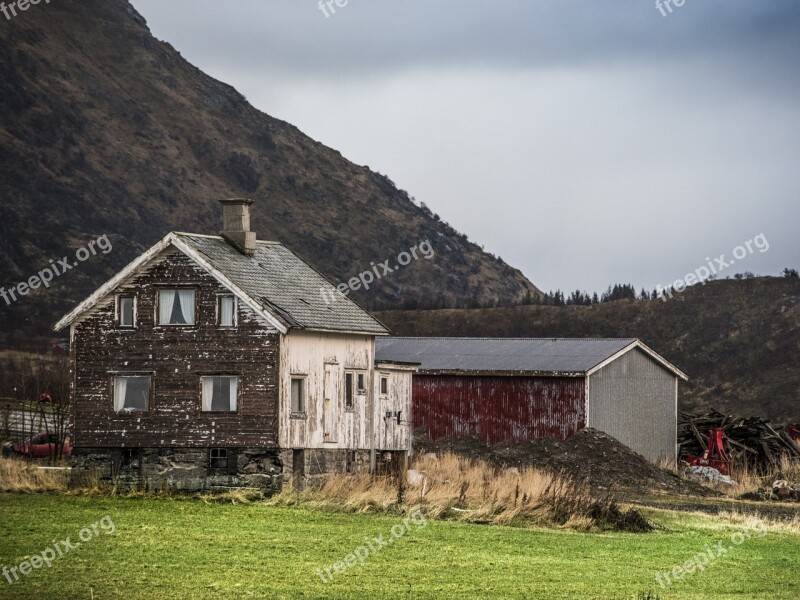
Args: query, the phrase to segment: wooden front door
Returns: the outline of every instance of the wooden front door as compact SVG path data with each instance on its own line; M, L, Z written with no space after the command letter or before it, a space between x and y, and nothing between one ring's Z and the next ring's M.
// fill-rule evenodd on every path
M325 363L324 380L323 411L323 426L324 442L329 442L333 443L338 441L338 413L340 393L340 382L339 365L331 363Z

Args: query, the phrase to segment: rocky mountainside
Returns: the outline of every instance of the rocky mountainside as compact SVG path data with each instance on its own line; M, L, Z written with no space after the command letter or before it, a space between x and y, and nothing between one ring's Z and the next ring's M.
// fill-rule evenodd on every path
M424 306L511 305L540 292L520 272L478 247L409 197L387 177L347 161L340 153L315 141L291 125L254 109L237 90L208 76L184 60L174 48L153 38L144 20L126 0L61 0L30 6L0 26L0 285L8 288L100 236L107 235L114 251L93 256L54 282L49 290L38 290L10 306L0 299L0 318L5 345L25 345L40 336L57 317L170 229L217 234L220 228L219 198L238 196L255 198L253 226L261 239L281 240L335 282L343 281L428 239L436 255L432 260L417 260L387 276L369 291L355 293L356 300L373 309Z
M800 278L763 278L715 281L692 287L668 300L624 300L589 306L525 306L491 309L381 312L376 315L398 335L492 337L638 337L689 375L689 382L680 386L680 410L705 412L710 408L744 416L761 416L780 422L800 422Z

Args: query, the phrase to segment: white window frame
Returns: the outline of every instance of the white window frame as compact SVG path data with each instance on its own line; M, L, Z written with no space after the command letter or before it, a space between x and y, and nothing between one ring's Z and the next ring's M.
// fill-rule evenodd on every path
M151 408L153 396L153 377L149 374L140 374L132 373L130 374L114 374L112 378L112 399L114 411L119 414L139 414L149 412ZM118 396L121 390L127 391L127 381L123 387L121 380L133 379L131 378L143 379L147 379L147 392L146 407L142 409L124 408L124 399L120 403Z
M367 392L367 373L362 371L356 373L356 382L355 386L356 390L356 395L365 396ZM363 386L358 386L358 382L359 378L363 380Z
M388 397L389 393L389 374L380 374L379 385L379 395L382 397ZM386 384L386 391L384 391L384 384L383 386L385 380Z
M294 374L290 376L289 396L289 405L291 417L298 418L305 418L307 413L308 396L307 375ZM300 411L294 411L294 381L297 380L301 382L301 388L300 403L301 401Z
M195 327L197 323L197 291L195 288L181 287L160 287L157 294L158 300L156 310L156 321L159 327ZM176 293L181 292L192 292L192 322L183 324L177 323L162 322L162 314L161 312L163 299L161 295L168 292ZM182 309L185 309L182 304Z
M217 304L216 308L217 314L216 322L218 327L228 329L232 329L238 327L238 298L232 294L219 294L217 297ZM228 298L232 299L233 305L232 324L228 325L223 325L221 321L222 319L222 300Z
M137 325L137 298L136 294L118 294L116 297L116 309L115 311L117 327L121 329L135 329ZM132 299L132 324L122 324L122 318L123 313L122 308L122 301L125 299Z
M355 371L345 370L343 390L344 396L344 405L346 411L351 411L355 410L357 391L357 374ZM347 381L349 376L351 384L348 388ZM350 394L350 403L348 406L348 391Z
M202 375L200 378L200 388L201 412L205 413L224 414L234 414L238 412L239 404L239 393L241 388L239 375L234 374L217 374L213 375ZM228 410L212 410L211 408L213 401L213 379L228 379L233 380L234 389L229 400ZM212 394L212 398L207 398L207 394L210 390Z

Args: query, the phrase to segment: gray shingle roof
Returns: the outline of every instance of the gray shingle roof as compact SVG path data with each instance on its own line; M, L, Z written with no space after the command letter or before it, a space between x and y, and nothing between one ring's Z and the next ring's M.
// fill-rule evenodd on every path
M334 286L317 271L279 242L258 241L255 254L251 257L244 255L230 245L222 237L175 233L181 240L203 255L213 267L222 273L267 311L291 328L331 330L383 335L389 331L366 311L351 300L336 293ZM336 298L328 304L322 296L321 290L325 290L329 298Z
M386 360L415 363L420 363L420 372L503 372L584 373L638 340L632 338L616 339L587 338L583 339L551 338L527 339L475 338L417 338L390 337L376 339L376 360Z

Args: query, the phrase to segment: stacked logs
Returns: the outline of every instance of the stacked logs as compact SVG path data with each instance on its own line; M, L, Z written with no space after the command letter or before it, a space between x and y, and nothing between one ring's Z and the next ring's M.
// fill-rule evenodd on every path
M680 412L677 435L680 458L685 460L688 455L701 456L707 446L710 430L714 428L723 428L725 449L733 462L746 462L755 468L765 468L780 461L782 455L786 455L794 459L800 459L800 445L780 426L773 427L769 421L756 417L745 418L725 415L715 411L704 414L694 415Z

